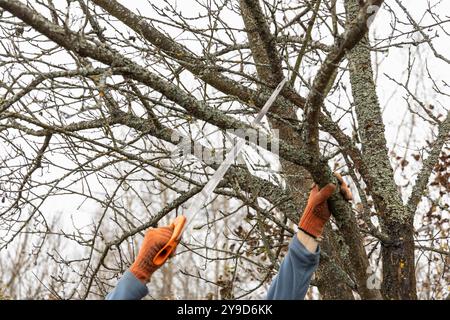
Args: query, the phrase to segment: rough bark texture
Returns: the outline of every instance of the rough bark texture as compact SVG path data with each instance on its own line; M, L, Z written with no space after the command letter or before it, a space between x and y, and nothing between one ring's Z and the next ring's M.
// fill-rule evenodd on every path
M323 241L320 244L322 252L320 263L317 271L315 275L315 281L321 295L321 298L325 300L353 300L354 296L352 291L357 289L352 271L351 263L348 258L348 253L341 252L348 249L343 238L336 232L331 229L330 225L327 225L325 229ZM342 266L346 273L342 274L335 266L337 265Z
M370 52L367 36L363 41L357 44L348 54L350 65L350 78L356 114L358 122L363 154L369 173L372 178L372 186L371 193L376 208L382 222L382 230L390 239L390 243L384 243L382 247L383 271L382 293L386 299L416 299L416 286L414 261L414 253L413 222L406 208L403 204L395 182L392 168L390 164L384 131L384 126L373 77ZM346 0L346 6L348 21L353 21L359 10L358 0Z

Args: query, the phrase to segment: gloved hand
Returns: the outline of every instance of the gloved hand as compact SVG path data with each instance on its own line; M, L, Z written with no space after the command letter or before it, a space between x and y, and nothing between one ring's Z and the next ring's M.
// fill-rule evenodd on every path
M330 183L319 191L319 186L314 185L310 193L306 207L299 223L299 228L306 233L315 238L321 237L324 226L331 216L327 203L327 199L332 195L336 187L334 184ZM348 186L339 173L334 173L335 177L338 179L341 193L346 200L352 200L352 194Z
M148 230L144 238L143 243L139 251L138 255L136 259L131 266L130 270L136 277L138 279L144 283L148 283L150 281L151 275L161 266L157 266L153 263L153 259L158 252L162 249L169 240L174 230L173 225L164 227L154 228Z

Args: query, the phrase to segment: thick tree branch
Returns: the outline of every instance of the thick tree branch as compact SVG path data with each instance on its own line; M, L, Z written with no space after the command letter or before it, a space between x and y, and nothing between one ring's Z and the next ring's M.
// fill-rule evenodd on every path
M438 127L438 135L433 143L433 146L431 150L427 159L423 161L423 166L417 177L410 197L407 203L408 210L411 217L415 214L418 205L422 197L424 191L428 183L431 174L433 170L434 166L438 161L442 148L445 143L449 141L450 125L450 111L445 119L445 120L440 123Z
M382 248L383 264L383 283L382 290L384 297L391 299L416 299L414 267L414 238L412 220L409 216L406 208L403 204L394 179L394 173L389 160L382 115L376 91L376 86L374 81L369 46L359 42L348 54L350 69L350 79L358 123L358 131L362 144L363 152L372 181L372 187L370 191L376 208L382 220L382 230L389 238L391 244L384 243ZM348 23L351 27L361 13L358 0L345 0ZM368 36L364 41L368 43Z

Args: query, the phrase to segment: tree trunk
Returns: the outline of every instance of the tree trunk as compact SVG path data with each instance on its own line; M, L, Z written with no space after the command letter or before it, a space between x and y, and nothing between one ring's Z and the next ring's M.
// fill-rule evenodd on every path
M363 154L372 182L369 189L374 201L375 207L381 220L382 230L389 238L389 243L384 243L382 247L383 275L382 294L387 299L417 299L416 291L413 226L407 207L403 204L394 179L394 174L389 160L380 105L378 101L373 75L368 38L367 36L348 53L350 65L350 79L359 129ZM359 4L357 0L346 0L347 21L354 19L359 11Z

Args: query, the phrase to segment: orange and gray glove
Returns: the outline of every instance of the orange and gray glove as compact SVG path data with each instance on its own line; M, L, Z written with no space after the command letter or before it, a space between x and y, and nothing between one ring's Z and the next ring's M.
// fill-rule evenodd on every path
M144 238L143 243L140 249L137 257L133 264L131 265L130 270L140 281L144 283L148 283L152 275L160 266L154 265L153 260L156 255L166 244L170 239L174 230L173 225L164 227L154 228L148 230Z
M299 227L302 231L315 238L319 238L322 234L324 226L331 216L327 203L327 199L332 195L336 187L334 184L330 183L321 189L316 185L314 185L310 193L306 207L299 223ZM348 186L339 173L334 173L335 177L338 179L341 193L346 200L352 200L352 194Z

